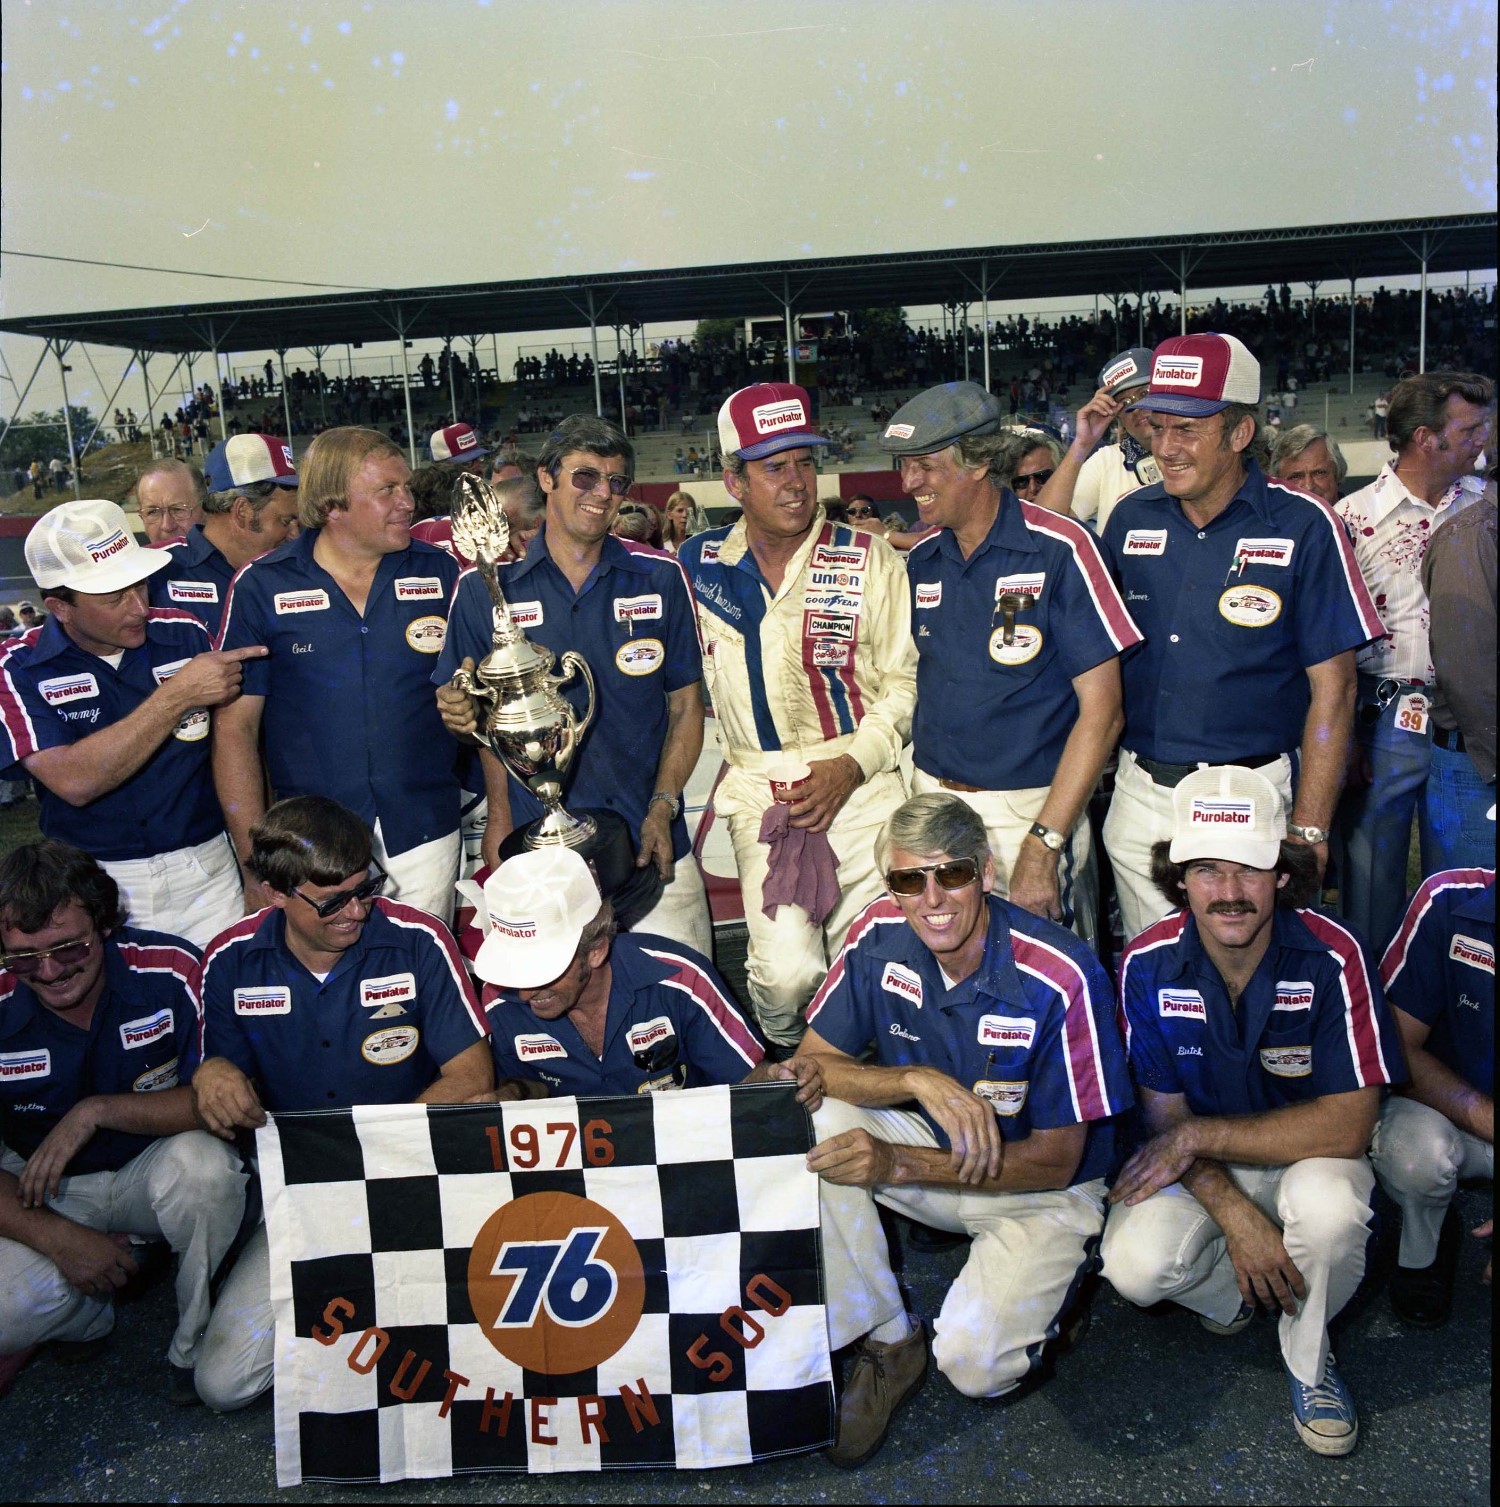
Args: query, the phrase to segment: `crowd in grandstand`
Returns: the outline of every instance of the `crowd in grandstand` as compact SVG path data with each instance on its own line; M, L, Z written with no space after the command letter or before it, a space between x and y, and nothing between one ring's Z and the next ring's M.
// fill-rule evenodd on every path
M1349 496L1337 440L1310 424L1264 428L1266 397L1319 377L1339 356L1336 301L1300 305L1283 286L1257 304L1201 310L1184 337L1169 306L1088 321L1006 322L992 339L1031 365L997 393L963 377L963 331L849 326L818 337L829 392L921 389L881 412L879 441L916 513L914 525L855 495L836 513L818 500L816 457L831 447L806 389L779 379L773 342L674 342L631 378L664 411L705 405L732 520L712 526L686 491L659 510L633 496L635 447L606 417L548 414L530 455L458 421L433 432L415 478L373 383L292 379L298 404L331 414L300 462L271 432L235 432L194 468L179 456L152 464L137 485L144 547L113 502L63 502L37 521L25 549L47 615L0 643L0 775L37 784L43 836L0 862L0 1387L46 1342L97 1348L137 1259L126 1236L166 1241L179 1258L170 1397L231 1411L273 1386L270 1260L264 1230L251 1233L215 1302L210 1278L239 1233L250 1175L235 1145L276 1111L411 1101L461 1103L784 1079L812 1117L832 1348L846 1353L834 1463L854 1469L876 1453L932 1362L967 1397L1012 1400L1042 1383L1056 1349L1080 1340L1096 1271L1132 1304L1181 1303L1217 1342L1273 1315L1295 1432L1318 1455L1347 1455L1360 1423L1328 1331L1364 1275L1376 1181L1402 1213L1391 1305L1407 1325L1445 1322L1463 1233L1452 1206L1459 1178L1492 1178L1496 506L1491 379L1460 370L1405 375L1411 304L1381 290L1357 312L1398 364L1382 418L1391 460ZM533 644L587 661L598 708L567 769L566 801L625 834L622 864L522 836L554 820L545 785L498 754L480 668L496 633L492 581ZM711 814L729 832L750 942L743 1002L715 972L709 902L682 806L711 708L725 753ZM971 1249L929 1329L897 1279L876 1202ZM463 477L489 480L509 538L476 569L448 507ZM1467 356L1493 302L1441 296L1431 333L1449 357ZM1018 422L1086 383L1059 435ZM571 381L583 363L520 362L525 382ZM166 429L196 431L214 402L204 390ZM626 1030L666 1021L662 1050L631 1050ZM1406 892L1415 820L1421 883Z

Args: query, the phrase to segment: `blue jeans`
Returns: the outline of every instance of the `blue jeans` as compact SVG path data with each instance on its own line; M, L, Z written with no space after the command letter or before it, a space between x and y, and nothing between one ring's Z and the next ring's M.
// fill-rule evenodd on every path
M1427 789L1427 804L1434 851L1430 870L1424 853L1424 874L1440 870L1470 867L1495 867L1495 823L1486 816L1496 799L1496 785L1483 782L1466 752L1446 750L1434 745L1431 751L1431 763Z
M1434 871L1433 846L1427 787L1432 747L1429 734L1405 731L1395 726L1399 695L1382 708L1372 725L1365 720L1374 703L1362 682L1354 732L1373 772L1371 784L1363 790L1346 790L1335 821L1341 844L1341 912L1379 958L1401 921L1407 895L1407 862L1413 813L1417 814L1424 875Z

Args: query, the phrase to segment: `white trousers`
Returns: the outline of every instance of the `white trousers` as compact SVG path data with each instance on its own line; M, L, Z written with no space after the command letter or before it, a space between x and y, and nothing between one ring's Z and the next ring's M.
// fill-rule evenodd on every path
M1121 749L1110 808L1103 829L1103 842L1113 870L1124 934L1127 941L1174 909L1151 880L1151 849L1156 842L1171 838L1173 823L1173 789L1156 783L1127 749ZM1289 813L1292 800L1290 756L1284 755L1276 762L1256 770L1278 788Z
M875 1201L929 1225L973 1237L967 1262L946 1296L934 1326L933 1358L954 1386L970 1397L993 1397L1014 1389L1039 1360L1045 1343L1057 1335L1060 1320L1091 1260L1091 1248L1104 1225L1104 1183L1099 1180L1045 1192L979 1193L950 1188L881 1186L873 1191L821 1182L822 1228L831 1348L847 1345L903 1311ZM933 1147L937 1143L927 1122L914 1112L892 1109L865 1109L828 1098L813 1119L818 1141L861 1127L885 1142Z
M227 835L220 835L203 843L141 859L100 861L100 866L116 880L128 910L130 925L183 937L200 949L244 915L244 895L240 870Z
M176 1286L179 1320L167 1353L172 1365L191 1368L209 1317L209 1280L237 1233L244 1210L247 1176L233 1147L200 1130L160 1138L121 1169L64 1177L57 1196L46 1204L55 1213L96 1231L165 1239L179 1258ZM111 1332L115 1318L112 1298L86 1295L72 1286L52 1260L18 1241L0 1238L0 1354L9 1354L47 1340L89 1341ZM25 1163L7 1147L0 1156L0 1166L19 1177Z
M267 1390L273 1382L275 1326L269 1287L269 1252L266 1228L263 1221L246 1243L221 1289L199 1349L194 1381L201 1399L210 1409L226 1413L243 1407Z
M459 874L462 843L459 830L393 856L387 851L381 825L378 819L374 829L373 855L388 875L390 882L385 892L388 897L432 914L448 926L452 924L455 896L454 886Z
M1321 1384L1329 1350L1327 1327L1353 1295L1364 1273L1374 1178L1369 1162L1363 1158L1311 1158L1281 1167L1229 1165L1225 1168L1239 1190L1280 1227L1285 1248L1308 1288L1296 1314L1279 1318L1280 1349L1288 1369L1307 1386ZM1142 1308L1169 1299L1216 1322L1227 1325L1239 1311L1241 1297L1223 1233L1202 1204L1177 1182L1134 1206L1116 1205L1110 1211L1103 1239L1103 1274L1124 1298Z
M857 914L884 891L874 852L875 841L890 815L907 796L904 781L894 770L876 774L855 790L836 817L827 835L838 864L839 902L821 925L814 925L800 906L780 905L769 919L763 912L761 894L768 871L769 846L758 840L762 816L773 800L764 774L731 767L713 796L716 814L727 823L735 854L749 936L747 975L752 1005L763 1033L773 1042L795 1046L804 1031L803 1013Z
M1392 1094L1387 1101L1376 1127L1370 1155L1375 1173L1386 1193L1403 1211L1399 1263L1409 1269L1429 1266L1436 1258L1442 1223L1461 1178L1485 1178L1493 1181L1493 1145L1453 1125L1441 1112L1409 1098Z
M676 861L673 878L665 886L654 907L633 927L632 931L656 934L690 947L712 960L713 930L706 889L695 858L691 851Z

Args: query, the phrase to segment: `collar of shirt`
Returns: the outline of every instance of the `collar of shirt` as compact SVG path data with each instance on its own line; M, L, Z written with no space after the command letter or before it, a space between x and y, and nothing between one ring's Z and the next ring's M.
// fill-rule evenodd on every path
M1465 894L1453 907L1452 913L1455 917L1486 923L1493 928L1495 922L1496 908L1494 885L1492 884Z
M371 907L367 921L356 942L342 954L321 984L330 983L352 969L371 951L398 945L377 896ZM249 952L273 952L292 962L317 984L316 977L291 950L285 939L286 919L280 907L271 907L247 945ZM306 903L294 896L295 903Z
M876 938L871 954L878 959L905 963L920 969L931 988L931 1001L946 1012L973 1003L978 995L1019 1006L1025 1003L1025 988L1014 961L1010 928L1003 903L993 895L987 896L988 925L985 946L978 970L951 988L939 962L905 919L899 927L883 928Z
M1431 504L1409 490L1396 471L1396 460L1392 459L1385 464L1372 486L1368 506L1368 516L1371 527L1377 527L1403 503L1409 503L1426 514L1433 515L1446 509L1471 487L1467 485L1471 480L1478 484L1477 491L1483 489L1477 478L1461 477L1447 488L1437 503Z
M534 572L551 573L573 595L571 584L552 560L545 541L546 528L544 523L531 542L524 557L506 568L502 576L502 585L512 583L521 584ZM638 559L613 535L603 539L600 558L576 595L581 596L612 570L620 570L643 576L651 574L648 559Z
M736 566L744 568L764 584L764 578L749 546L746 520L742 517L730 529L719 550L718 563L725 566ZM789 560L783 576L782 592L800 576L827 520L823 506L820 501L815 507L808 533L803 543Z
M200 524L194 524L182 541L165 547L180 565L195 567L218 557L227 566L227 561L220 550L207 539Z
M38 1024L93 1041L119 1011L118 1006L145 1008L154 980L132 971L117 945L120 939L150 941L128 927L103 940L105 981L87 1029L76 1026L42 1004L25 980L15 979L15 991L11 998L14 1010L7 1008L0 1018L0 1040L6 1039L28 1024ZM14 977L0 972L0 978Z
M1040 545L1025 524L1018 497L1007 488L1002 488L997 513L990 529L979 547L965 560L954 532L950 527L941 528L935 536L938 550L950 561L963 568L973 565L992 548L1031 554L1040 553Z
M51 662L71 652L95 661L99 658L76 644L68 635L62 625L55 617L47 616L39 637L31 649L29 664L34 667ZM161 621L156 614L162 610L153 608L146 624L147 642L141 648L148 648L153 640L160 640L173 624ZM126 650L120 667L123 671L129 657L140 650ZM178 613L176 619L180 624L185 615Z

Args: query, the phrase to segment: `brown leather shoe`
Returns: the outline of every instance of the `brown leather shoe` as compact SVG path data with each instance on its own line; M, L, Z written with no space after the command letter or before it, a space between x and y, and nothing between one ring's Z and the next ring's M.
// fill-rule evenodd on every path
M894 1414L925 1384L928 1367L927 1342L922 1322L913 1317L913 1331L906 1340L885 1344L866 1339L860 1345L849 1368L840 1409L837 1440L825 1454L830 1463L845 1469L857 1469L874 1456L885 1443Z

